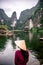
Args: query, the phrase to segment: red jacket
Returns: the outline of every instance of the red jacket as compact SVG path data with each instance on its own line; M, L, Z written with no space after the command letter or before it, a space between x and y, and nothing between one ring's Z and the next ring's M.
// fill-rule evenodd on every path
M26 60L22 57L24 56L22 55L20 50L17 50L15 53L15 65L26 65L26 64L28 60L28 57ZM26 53L28 56L29 58L29 54L27 50Z

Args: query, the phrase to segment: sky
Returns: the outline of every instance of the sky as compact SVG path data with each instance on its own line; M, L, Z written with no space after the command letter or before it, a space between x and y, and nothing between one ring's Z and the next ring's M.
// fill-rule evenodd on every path
M21 11L26 10L24 9L29 9L35 6L38 2L38 0L0 0L0 8L4 9L5 12L10 18L12 14L15 10L17 14L17 20L19 18Z

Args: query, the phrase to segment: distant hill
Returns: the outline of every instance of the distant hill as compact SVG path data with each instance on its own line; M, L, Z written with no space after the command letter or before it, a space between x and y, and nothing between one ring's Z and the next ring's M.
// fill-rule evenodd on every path
M24 22L25 24L26 22L29 18L34 16L35 11L37 11L37 8L38 10L40 3L39 5L39 1L36 6L30 9L27 9L21 12L18 23L16 24L20 24L18 25L20 26L16 25L16 28L21 29L23 29Z
M27 9L21 12L20 16L19 20L20 18L20 21L25 22L26 20L27 19L31 17L33 14L34 16L34 13L37 9L39 6L39 1L36 6L30 9Z
M12 14L11 18L10 19L11 23L15 21L17 21L16 11L15 10Z
M43 7L43 0L39 0L40 2L40 7Z
M43 2L43 0L40 0L40 2Z
M17 28L22 29L22 24L23 26L27 19L28 19L32 16L33 16L35 12L38 8L39 6L39 1L36 6L30 9L27 9L21 12L19 20L17 20L16 12L15 11L13 12L11 17L10 18L8 17L3 9L0 9L0 23L2 18L4 21L3 20L4 24L5 24L9 26L10 26L15 19L17 21L16 28L14 29L19 29Z
M0 25L1 23L2 25L1 20L3 20L3 24L7 24L6 25L10 26L13 21L16 20L17 20L16 13L17 12L13 12L11 17L8 17L3 9L0 9Z
M9 18L5 13L3 9L0 9L0 18L4 19L5 20L9 20Z
M3 19L3 23L7 25L9 25L9 22L10 18L8 17L3 9L0 9L0 24L2 19Z

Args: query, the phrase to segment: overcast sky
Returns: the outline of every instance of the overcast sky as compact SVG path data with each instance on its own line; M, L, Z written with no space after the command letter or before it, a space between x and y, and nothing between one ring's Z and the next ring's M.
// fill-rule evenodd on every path
M17 14L17 18L19 18L21 11L26 10L24 9L29 9L36 5L38 1L39 0L0 0L0 8L4 9L5 12L10 18L12 14L15 10Z

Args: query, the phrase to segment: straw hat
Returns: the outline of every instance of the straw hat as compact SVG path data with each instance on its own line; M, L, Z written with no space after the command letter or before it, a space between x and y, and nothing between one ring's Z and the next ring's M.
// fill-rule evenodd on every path
M19 40L15 41L15 43L20 49L25 50L26 50L26 47L25 40Z

